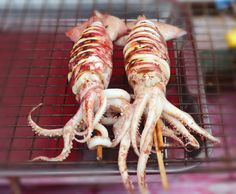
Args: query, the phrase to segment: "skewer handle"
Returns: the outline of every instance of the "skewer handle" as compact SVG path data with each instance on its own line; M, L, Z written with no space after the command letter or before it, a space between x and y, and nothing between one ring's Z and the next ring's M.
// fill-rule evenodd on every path
M103 159L103 148L100 144L98 147L97 145L97 155L96 159L99 161Z
M157 137L158 147L161 151L163 149L164 145L162 131L160 121L158 120L156 127Z
M97 155L96 159L99 161L101 161L103 158L103 149L102 145L98 145L97 148ZM97 135L101 135L100 132L97 132Z
M158 164L160 172L161 179L163 188L166 190L170 187L169 186L168 181L165 168L163 160L163 158L160 147L162 147L158 145L159 142L157 141L161 138L162 139L162 143L163 143L163 139L164 138L160 137L158 139L158 130L158 129L162 130L159 128L158 127L158 123L157 126L154 131L154 143L156 151ZM159 134L161 134L162 137L162 133L160 133Z

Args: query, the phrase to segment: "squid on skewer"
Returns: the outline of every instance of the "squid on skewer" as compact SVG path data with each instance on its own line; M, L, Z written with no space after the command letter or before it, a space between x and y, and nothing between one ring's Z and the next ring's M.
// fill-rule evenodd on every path
M197 149L200 147L198 142L190 132L196 133L214 143L219 142L219 140L200 127L189 114L179 109L173 105L165 97L166 87L170 77L169 57L165 40L179 37L185 33L184 31L176 27L169 25L151 21L146 19L145 16L140 16L136 22L129 24L130 31L128 35L121 38L116 42L120 45L124 45L123 54L124 52L125 66L125 70L130 84L134 91L134 102L132 105L131 121L127 120L130 124L130 138L132 146L139 157L137 171L139 188L141 193L148 193L147 186L145 180L145 172L146 166L153 144L153 138L154 130L158 120L160 119L162 127L164 131L163 135L165 135L176 140L179 144L184 145L185 149ZM139 126L143 114L145 118L144 128L141 134L140 141L137 137L139 132ZM168 125L173 127L173 130L164 125L168 123Z
M88 142L89 149L94 149L95 146L102 145L108 147L118 143L121 138L125 133L125 129L121 134L118 134L113 142L110 141L105 127L100 123L99 123L105 112L106 112L107 104L111 99L121 99L126 102L130 102L130 96L126 91L119 89L107 89L110 79L112 71L112 62L113 46L112 42L126 31L126 26L119 18L109 15L100 13L95 11L93 16L86 22L68 31L66 34L74 43L71 53L71 58L69 62L69 68L68 79L72 87L72 90L76 97L76 100L81 104L76 114L67 122L63 128L55 129L45 129L39 126L32 120L31 115L34 110L39 106L33 108L28 117L29 124L35 132L41 135L53 137L54 136L63 136L64 142L64 147L60 155L54 158L50 158L42 156L37 157L32 160L61 161L67 158L72 147L73 140L74 140L80 143ZM92 137L94 129L100 132L100 137ZM78 136L82 136L79 140Z

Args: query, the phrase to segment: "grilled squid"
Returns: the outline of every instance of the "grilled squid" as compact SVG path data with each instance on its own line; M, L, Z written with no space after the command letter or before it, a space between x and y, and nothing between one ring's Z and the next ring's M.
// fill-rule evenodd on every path
M165 40L178 37L184 34L184 31L174 26L162 24L148 20L143 16L138 18L138 20L130 25L130 31L128 35L121 38L117 43L124 46L123 50L125 63L125 69L129 83L133 89L135 99L132 105L132 110L131 119L127 120L130 124L130 141L134 150L139 157L137 169L138 182L140 191L142 193L148 193L147 186L145 180L145 172L146 166L153 144L153 132L158 120L160 119L161 125L165 132L164 134L177 141L187 149L199 149L199 143L190 132L193 132L198 134L212 142L219 142L219 140L200 127L189 114L176 107L167 100L165 95L166 91L166 86L170 78L170 62L167 47ZM144 127L139 138L139 125L143 116L145 117ZM130 183L130 179L126 178L125 182L126 188L131 189ZM129 142L127 139L127 149Z
M28 117L29 124L37 134L51 137L58 136L62 136L64 140L64 147L60 155L54 158L50 158L42 156L37 157L32 160L61 161L67 158L72 147L73 140L82 143L87 142L90 149L94 149L99 145L108 147L117 145L127 130L129 126L119 126L125 129L120 133L116 135L112 143L110 139L106 128L100 121L107 109L110 103L113 107L117 107L115 99L121 99L124 105L130 101L130 96L126 91L119 89L107 89L111 77L112 69L112 62L113 46L112 42L120 36L126 30L126 26L120 19L110 15L100 13L95 11L94 15L86 22L69 30L66 34L74 43L70 57L68 79L72 88L72 90L80 106L76 114L67 122L63 128L55 129L45 129L37 125L31 118L32 111L34 111L37 107L33 108ZM98 132L99 136L93 134L94 130Z

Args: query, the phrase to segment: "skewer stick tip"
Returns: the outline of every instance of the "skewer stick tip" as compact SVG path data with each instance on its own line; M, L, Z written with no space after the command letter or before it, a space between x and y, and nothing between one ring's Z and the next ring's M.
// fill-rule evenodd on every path
M97 155L96 159L99 161L101 161L103 158L103 149L101 145L100 145L98 146L97 147Z

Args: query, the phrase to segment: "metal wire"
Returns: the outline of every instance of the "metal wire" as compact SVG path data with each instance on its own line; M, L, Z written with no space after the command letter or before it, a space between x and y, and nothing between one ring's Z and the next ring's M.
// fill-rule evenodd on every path
M235 52L226 48L228 47L221 48L223 47L219 45L225 44L224 35L229 29L235 27L236 23L227 26L227 17L229 17L228 13L221 13L216 11L215 7L211 4L196 4L193 6L201 6L201 9L188 9L190 10L194 10L190 15L196 14L199 18L204 18L205 24L200 23L195 21L195 25L197 26L195 36L198 47L197 51L199 56L198 60L207 64L203 66L204 75L205 83L206 94L209 104L214 99L218 101L222 102L222 99L228 99L230 100L223 103L218 104L214 104L214 111L215 115L211 116L212 120L212 123L215 123L216 131L220 134L222 142L220 147L215 148L214 152L216 153L215 158L220 157L225 159L225 161L222 160L221 167L212 165L213 169L229 169L235 167L235 160L233 156L235 153L235 143L230 139L236 134L233 130L234 121L230 119L235 112L235 109L231 109L229 106L235 107L235 101L229 99L230 95L235 96L235 91L236 87L235 83ZM228 54L223 57L224 61L233 58L229 63L221 63L219 67L219 62L223 56L218 53ZM206 46L197 39L203 39L203 36L207 43ZM226 82L230 77L233 82ZM201 31L200 35L196 32ZM211 85L208 84L210 80ZM223 111L227 109L227 112ZM229 69L232 71L227 71ZM207 167L212 167L208 165ZM207 58L204 56L207 55ZM213 21L217 20L217 22ZM225 67L226 71L224 69Z
M171 65L172 76L168 85L167 96L175 105L188 112L196 119L199 124L207 129L211 129L213 134L221 139L223 143L214 146L203 141L201 150L189 154L179 147L170 147L164 151L165 163L169 172L180 172L188 170L192 172L199 170L217 171L234 169L236 160L234 156L236 144L231 139L236 133L226 120L236 113L234 109L227 111L224 109L230 106L225 104L224 97L228 95L224 88L235 90L235 85L224 79L235 80L235 59L233 51L229 51L230 62L227 67L232 73L223 73L217 65L219 57L213 43L215 41L209 28L200 33L205 39L198 39L199 33L193 29L202 29L201 23L194 22L195 17L209 18L213 15L218 17L219 14L212 5L204 4L190 4L174 5L174 10L167 7L160 7L156 5L151 9L149 4L141 0L137 3L126 1L119 1L115 6L113 1L108 1L107 5L102 5L96 1L90 2L77 1L72 5L62 0L54 8L44 0L40 6L34 7L30 0L26 0L22 9L18 9L11 1L7 1L2 9L0 47L0 92L0 173L3 177L13 173L20 175L45 174L95 174L99 173L112 174L117 174L117 154L118 148L104 150L104 161L96 162L96 152L87 150L86 145L75 144L69 159L61 163L55 162L51 163L45 162L27 162L31 158L39 155L56 156L62 149L63 143L60 138L51 139L34 135L27 123L26 117L31 108L40 102L44 103L43 107L34 114L35 121L44 127L51 128L62 127L68 119L72 117L78 107L67 81L67 65L72 44L63 34L66 30L85 20L93 9L100 9L118 15L127 21L136 18L138 14L143 14L161 21L167 21L186 29L189 34L184 38L172 41L168 43ZM127 82L122 64L124 60L121 56L122 48L115 47L114 56L114 70L110 86L122 88L132 92ZM131 173L135 172L137 159L131 150L128 162ZM151 155L148 168L148 173L157 173L155 156ZM198 165L203 162L206 163L193 170ZM206 43L211 46L202 48ZM219 38L218 42L223 42L223 38ZM208 56L202 51L209 51ZM214 30L220 28L213 25ZM219 30L213 35L218 36ZM211 22L205 25L210 26ZM225 26L226 21L222 21Z

